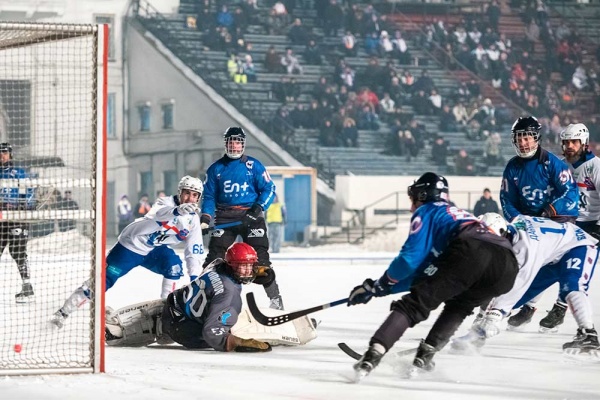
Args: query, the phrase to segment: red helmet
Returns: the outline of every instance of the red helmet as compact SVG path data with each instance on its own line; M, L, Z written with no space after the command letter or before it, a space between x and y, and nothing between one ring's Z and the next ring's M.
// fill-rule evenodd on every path
M256 252L253 247L243 242L231 244L225 255L225 260L235 280L236 280L240 283L250 283L255 279L258 266L258 257Z

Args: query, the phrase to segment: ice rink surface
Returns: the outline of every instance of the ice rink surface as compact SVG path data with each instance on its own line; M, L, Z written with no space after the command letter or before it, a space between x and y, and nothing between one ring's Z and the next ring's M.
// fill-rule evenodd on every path
M478 355L468 356L451 354L447 348L436 356L436 371L410 379L405 376L413 356L397 356L398 351L415 347L428 331L440 311L433 313L429 320L411 329L386 356L378 368L359 384L352 383L354 361L337 348L337 342L345 342L361 353L365 350L370 337L387 315L390 302L398 296L375 299L368 304L349 308L343 305L313 314L320 322L317 339L301 347L275 347L272 352L259 354L219 353L211 350L191 351L178 346L155 348L106 348L106 374L8 377L0 377L0 399L111 399L177 400L186 399L374 399L600 399L600 360L571 359L562 354L561 345L571 340L577 328L570 313L557 334L537 334L538 322L551 307L558 290L554 286L544 296L532 321L523 332L504 332L489 341ZM368 277L378 278L395 253L366 253L354 247L323 252L299 249L272 256L287 311L302 309L346 297L351 289ZM106 294L106 304L115 308L158 297L161 277L137 267ZM590 290L596 324L600 325L600 281L596 273ZM244 289L255 292L259 305L266 307L268 303L262 287L251 285ZM469 317L458 333L465 333L473 317Z

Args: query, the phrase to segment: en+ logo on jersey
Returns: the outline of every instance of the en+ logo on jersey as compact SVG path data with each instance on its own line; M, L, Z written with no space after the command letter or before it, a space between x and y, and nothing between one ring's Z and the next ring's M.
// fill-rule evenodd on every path
M247 182L243 182L243 184L236 183L232 183L232 180L228 180L223 183L223 192L225 195L225 197L232 197L230 198L236 197L243 196L247 195L247 190L249 186Z

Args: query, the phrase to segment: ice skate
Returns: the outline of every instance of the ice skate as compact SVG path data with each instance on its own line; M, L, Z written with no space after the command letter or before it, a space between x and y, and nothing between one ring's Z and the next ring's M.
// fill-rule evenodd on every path
M524 304L518 313L512 316L508 319L508 323L507 330L514 330L512 331L520 330L528 323L530 322L536 310L537 309L526 304Z
M279 310L284 310L283 304L281 296L278 296L270 299L270 304L269 308Z
M423 340L421 340L417 353L413 361L412 367L409 372L409 376L412 377L418 376L424 372L430 372L434 370L435 366L433 359L434 356L437 351L434 347L428 344Z
M563 323L567 308L567 304L563 304L556 302L552 309L548 312L547 316L540 320L539 327L539 332L543 333L558 332L558 326Z
M62 329L68 315L61 310L63 309L60 309L54 313L52 317L49 321L50 326L52 327L56 327L58 329Z
M31 283L23 283L21 292L15 295L15 301L20 304L33 302L34 298L34 292Z
M355 382L359 382L373 370L378 365L382 358L384 353L378 350L383 350L383 346L376 344L370 346L363 356L354 364L355 376Z
M563 352L571 356L575 356L588 353L594 356L598 357L600 346L598 339L598 334L594 328L591 329L579 328L572 342L570 342L563 344Z
M485 345L486 339L484 332L474 326L467 334L457 338L453 339L451 343L451 348L452 352L460 354L474 354L478 352L480 348Z

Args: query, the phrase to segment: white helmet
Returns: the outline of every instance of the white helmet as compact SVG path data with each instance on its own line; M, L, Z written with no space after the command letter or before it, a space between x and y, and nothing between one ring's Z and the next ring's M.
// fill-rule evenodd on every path
M178 196L180 200L181 194L183 189L185 189L199 193L199 197L201 197L203 192L203 185L200 179L192 176L186 175L180 181L178 185Z
M583 146L587 146L589 143L589 130L585 125L581 123L571 124L566 127L560 134L561 141L566 140L579 140Z
M485 224L493 233L499 236L503 236L507 229L507 224L505 220L502 216L497 213L491 212L486 213L479 217L479 220Z

